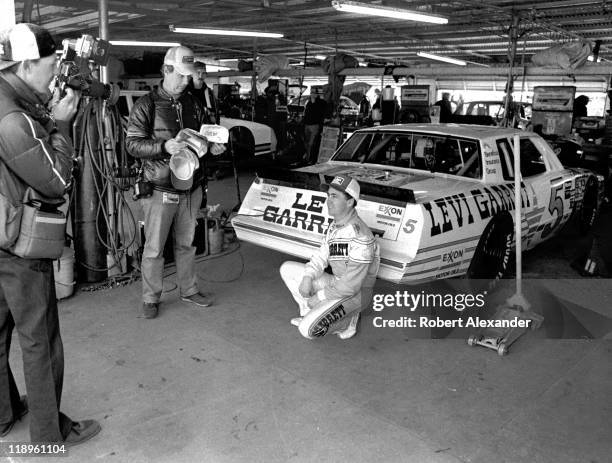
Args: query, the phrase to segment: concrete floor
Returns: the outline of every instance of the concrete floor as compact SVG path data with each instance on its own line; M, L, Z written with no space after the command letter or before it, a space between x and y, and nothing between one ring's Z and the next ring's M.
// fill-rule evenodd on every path
M97 292L79 292L59 304L66 363L62 410L74 419L95 418L104 426L97 438L71 450L66 462L372 462L439 463L443 462L608 463L612 461L612 314L610 307L612 280L545 280L546 289L563 299L564 308L600 339L547 339L547 330L531 331L514 345L509 356L501 358L494 351L466 346L465 339L416 339L404 330L373 328L373 311L365 312L359 335L345 342L332 335L316 342L303 339L288 321L297 311L278 274L278 267L288 256L244 243L238 250L213 259L202 259L197 266L203 289L216 292L216 305L201 310L179 301L171 267L159 318L150 321L140 317L140 283ZM210 202L223 197L228 207L234 205L232 178L210 184ZM4 441L28 441L27 416ZM10 358L22 388L21 355L16 341ZM389 285L379 281L377 291L388 291ZM243 176L243 195L249 178Z

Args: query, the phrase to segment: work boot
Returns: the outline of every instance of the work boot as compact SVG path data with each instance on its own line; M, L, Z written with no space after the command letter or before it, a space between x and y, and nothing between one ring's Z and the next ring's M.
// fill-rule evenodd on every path
M78 422L73 422L71 430L64 440L64 444L69 447L80 444L90 439L100 432L101 428L100 424L94 420L86 420Z
M27 399L25 395L21 397L20 404L19 408L15 411L14 415L14 419L10 422L0 426L0 437L4 437L9 434L16 422L18 421L28 413Z
M199 292L189 296L181 296L181 300L185 302L189 302L201 307L207 307L211 306L213 302L212 300L213 294L204 292Z
M143 312L144 318L148 319L152 319L157 317L159 308L159 303L152 303L144 302L143 305Z

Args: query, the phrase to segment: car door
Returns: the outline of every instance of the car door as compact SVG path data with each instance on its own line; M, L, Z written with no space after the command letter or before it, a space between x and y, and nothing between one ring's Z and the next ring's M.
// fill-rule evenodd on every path
M563 190L563 181L559 178L555 178L550 171L543 154L528 136L520 136L520 165L523 184L522 189L522 239L526 248L530 248L551 234L558 228L564 216L564 205L559 203L557 198ZM496 140L502 164L502 172L508 186L514 189L514 156L513 141L510 137Z

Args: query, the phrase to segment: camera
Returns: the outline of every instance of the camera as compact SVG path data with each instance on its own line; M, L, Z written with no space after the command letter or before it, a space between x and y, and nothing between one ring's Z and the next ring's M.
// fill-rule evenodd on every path
M108 41L97 39L90 35L82 35L78 40L65 39L62 43L63 50L59 65L59 71L56 82L60 90L60 96L64 97L66 87L81 91L82 95L87 97L100 98L107 100L109 104L114 104L119 98L119 88L115 85L103 84L92 75L92 67L97 66L105 66L108 61L110 46Z

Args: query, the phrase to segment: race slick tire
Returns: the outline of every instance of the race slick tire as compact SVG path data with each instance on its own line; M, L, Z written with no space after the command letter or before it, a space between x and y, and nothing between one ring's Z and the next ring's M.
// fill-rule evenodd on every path
M471 279L488 280L497 280L505 276L510 265L511 246L513 235L513 222L510 216L506 214L502 214L492 219L487 226L479 242L467 272L466 276Z

